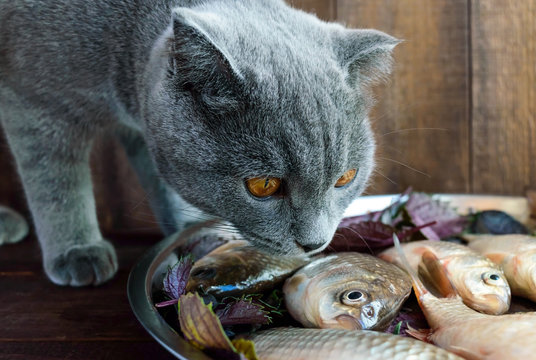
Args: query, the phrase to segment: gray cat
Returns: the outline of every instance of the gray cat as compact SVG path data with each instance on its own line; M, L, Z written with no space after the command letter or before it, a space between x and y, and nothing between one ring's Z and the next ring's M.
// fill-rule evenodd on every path
M21 177L41 245L46 273L55 284L77 286L101 283L111 278L118 268L114 247L102 237L98 227L88 161L92 140L99 131L116 132L151 199L151 205L166 234L176 231L196 217L188 217L189 211L180 211L191 204L206 214L227 220L258 247L281 254L318 252L328 245L347 205L363 191L373 167L374 142L367 115L372 103L369 85L389 72L391 53L398 40L375 30L349 30L338 24L322 22L312 15L291 8L280 0L69 0L0 0L0 118Z

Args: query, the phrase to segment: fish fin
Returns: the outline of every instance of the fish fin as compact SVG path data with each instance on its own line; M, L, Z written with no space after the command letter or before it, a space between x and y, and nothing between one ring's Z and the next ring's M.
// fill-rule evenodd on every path
M388 253L383 252L377 255L377 256L381 259L387 262L392 263L394 262L394 257L393 255Z
M489 253L484 255L493 262L497 264L501 264L507 254L505 253Z
M451 344L448 348L448 350L462 357L467 360L482 360L486 358L485 355L476 353L472 351L458 346L452 346Z
M396 234L393 234L393 239L396 250L400 258L400 260L404 270L408 273L412 281L413 287L418 300L420 304L421 297L428 293L428 291L421 281L416 273L410 265L400 244L400 240L398 238Z
M445 268L435 254L430 251L425 251L422 255L422 261L421 263L425 268L432 281L442 296L447 297L452 297L457 295L457 291L449 279L447 272Z
M430 340L430 335L434 332L430 329L418 329L413 328L408 324L407 326L406 333L411 336L415 338L424 342L430 343L434 343Z

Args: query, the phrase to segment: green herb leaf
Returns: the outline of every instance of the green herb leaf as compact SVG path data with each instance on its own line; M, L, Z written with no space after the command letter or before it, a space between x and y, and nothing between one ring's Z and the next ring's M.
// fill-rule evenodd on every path
M401 327L402 325L402 321L400 321L395 327L393 333L393 334L398 335L400 334Z

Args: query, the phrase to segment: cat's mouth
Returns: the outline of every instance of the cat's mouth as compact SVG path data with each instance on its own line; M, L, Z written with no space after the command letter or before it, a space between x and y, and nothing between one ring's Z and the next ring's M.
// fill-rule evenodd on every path
M254 246L258 249L267 253L275 255L298 256L303 255L307 253L304 248L295 242L291 241L284 242L279 240L275 240L262 237L251 234L245 234L244 238L246 239Z

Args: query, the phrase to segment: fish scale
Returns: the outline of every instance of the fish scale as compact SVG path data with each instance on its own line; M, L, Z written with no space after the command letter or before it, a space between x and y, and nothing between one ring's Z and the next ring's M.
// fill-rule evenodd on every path
M276 328L252 334L248 338L254 341L256 350L259 360L273 360L277 359L296 360L327 360L331 359L358 360L364 359L371 360L379 359L400 360L452 360L461 358L438 347L413 339L390 334L364 330L358 330L350 331L338 329L312 329L290 328Z

